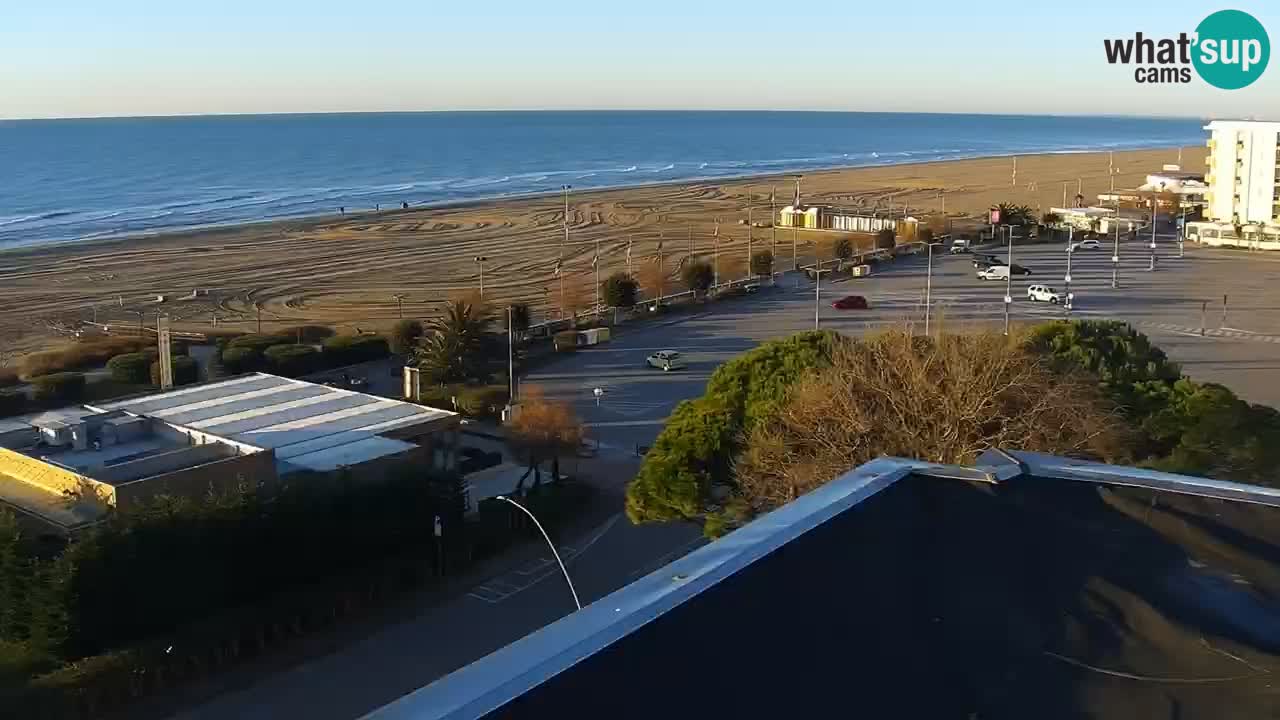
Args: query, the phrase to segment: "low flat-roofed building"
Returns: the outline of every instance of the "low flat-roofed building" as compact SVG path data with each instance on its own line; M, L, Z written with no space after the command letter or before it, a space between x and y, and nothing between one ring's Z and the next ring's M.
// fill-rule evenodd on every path
M71 534L96 522L112 509L126 512L163 494L201 498L211 491L255 490L300 471L327 472L348 468L367 478L378 474L380 467L411 461L442 469L454 467L458 417L454 413L336 388L265 374L249 375L101 404L72 407L0 421L0 503L60 533Z
M889 457L870 462L574 612L567 588L565 617L368 715L365 720L595 717L738 717L1001 718L1268 717L1276 710L1275 676L1280 670L1280 550L1277 545L1280 490L1032 453L988 451L972 466L949 466Z

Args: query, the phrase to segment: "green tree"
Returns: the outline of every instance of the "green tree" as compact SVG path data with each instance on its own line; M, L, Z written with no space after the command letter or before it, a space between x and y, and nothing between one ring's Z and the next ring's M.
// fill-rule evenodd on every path
M145 384L149 382L149 368L152 360L144 353L138 352L118 355L110 359L106 366L110 373L111 379L117 382L129 384Z
M827 331L802 333L784 340L767 342L715 370L702 397L681 402L672 413L627 490L626 510L633 523L697 518L709 512L716 487L730 486L732 461L743 433L751 430L785 400L792 385L804 375L829 363L834 349L844 342L841 335Z
M714 270L711 265L703 261L696 260L686 263L681 270L681 279L689 289L698 294L705 294L714 280Z
M835 258L841 260L848 260L853 254L853 246L851 240L847 237L841 236L834 241L832 251Z
M1021 205L1009 203L1001 203L997 206L1000 211L1000 224L1007 225L1025 226L1035 224L1035 213L1034 209L1026 205Z
M876 249L893 249L896 245L896 236L894 231L889 228L884 228L876 233L875 240Z
M758 276L772 275L775 259L773 253L767 250L755 252L751 258L751 274Z
M490 330L492 319L481 307L465 300L455 300L446 304L443 315L431 323L418 354L419 366L425 370L434 382L442 384L472 380L485 380L490 376L497 348L497 340Z
M390 353L390 347L387 339L379 335L360 335L334 336L323 343L323 364L327 367L337 367L386 358Z
M397 355L408 355L413 351L425 331L420 321L412 319L401 319L394 325L388 338L391 352Z
M619 272L608 277L602 284L602 297L607 306L623 308L630 308L636 304L638 287L638 282L625 272Z
M528 471L519 479L515 492L519 493L523 491L525 480L532 474L534 488L538 487L541 479L540 462L550 459L552 482L560 478L560 459L563 455L577 450L583 438L583 428L569 404L561 400L547 398L538 386L530 386L523 389L519 412L508 427L508 442L515 455L528 458Z

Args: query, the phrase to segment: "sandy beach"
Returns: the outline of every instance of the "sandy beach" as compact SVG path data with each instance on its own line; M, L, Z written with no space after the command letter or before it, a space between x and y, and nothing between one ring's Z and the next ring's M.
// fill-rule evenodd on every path
M177 328L199 330L217 326L249 331L256 328L260 305L263 330L305 323L333 325L347 332L388 326L398 318L397 295L402 295L405 317L431 318L445 299L480 288L480 265L474 258L484 256L484 298L497 307L516 300L531 304L535 321L557 311L559 282L554 273L564 239L562 198L558 195L480 202L452 207L372 212L75 244L0 251L0 352L26 352L52 345L86 321L136 324L141 310L153 324L156 311L170 315ZM626 267L629 241L634 269L655 262L659 238L663 237L664 268L672 275L693 244L695 254L711 254L718 217L722 273L746 267L748 192L755 224L769 222L771 188L775 187L778 208L792 202L795 176L782 175L730 181L660 185L570 194L569 235L562 266L566 281L590 297L595 247L599 243L601 277ZM906 208L917 217L945 210L952 219L976 218L995 202L1013 202L1047 210L1080 188L1088 203L1110 187L1108 152L1019 156L1015 162L1006 157L805 173L801 182L802 201L853 208ZM1163 164L1177 162L1177 149L1115 152L1116 188L1133 188ZM791 267L791 230L776 230L778 267ZM769 227L751 229L753 249L767 249L776 236ZM1203 169L1205 148L1183 149L1183 168ZM799 235L799 260L813 256L813 233Z

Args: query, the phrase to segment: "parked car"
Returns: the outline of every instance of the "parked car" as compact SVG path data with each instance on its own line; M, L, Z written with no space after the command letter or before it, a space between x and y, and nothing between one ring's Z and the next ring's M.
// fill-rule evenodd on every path
M1002 265L991 265L980 269L976 273L977 278L983 280L1007 280L1010 275L1010 270L1008 266Z
M646 363L648 367L660 369L667 371L684 368L686 365L679 352L668 350L662 350L652 354L647 358Z
M839 299L832 303L832 308L842 310L859 309L864 310L869 309L869 303L864 296L856 295L852 295Z
M1068 249L1069 253L1077 250L1095 250L1100 249L1101 246L1098 240L1094 239L1085 239L1071 244Z
M1052 304L1057 304L1066 302L1066 295L1051 287L1043 285L1030 285L1027 290L1027 296L1030 301L1035 302L1048 302Z

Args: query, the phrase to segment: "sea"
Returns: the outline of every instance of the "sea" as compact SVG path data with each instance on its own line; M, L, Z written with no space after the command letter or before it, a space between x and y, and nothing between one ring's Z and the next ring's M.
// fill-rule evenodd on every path
M837 112L508 111L259 115L0 121L0 249L266 220L397 208L439 205L481 199L603 188L837 168L1034 153L1065 153L1189 145L1204 142L1203 121L1196 119Z

